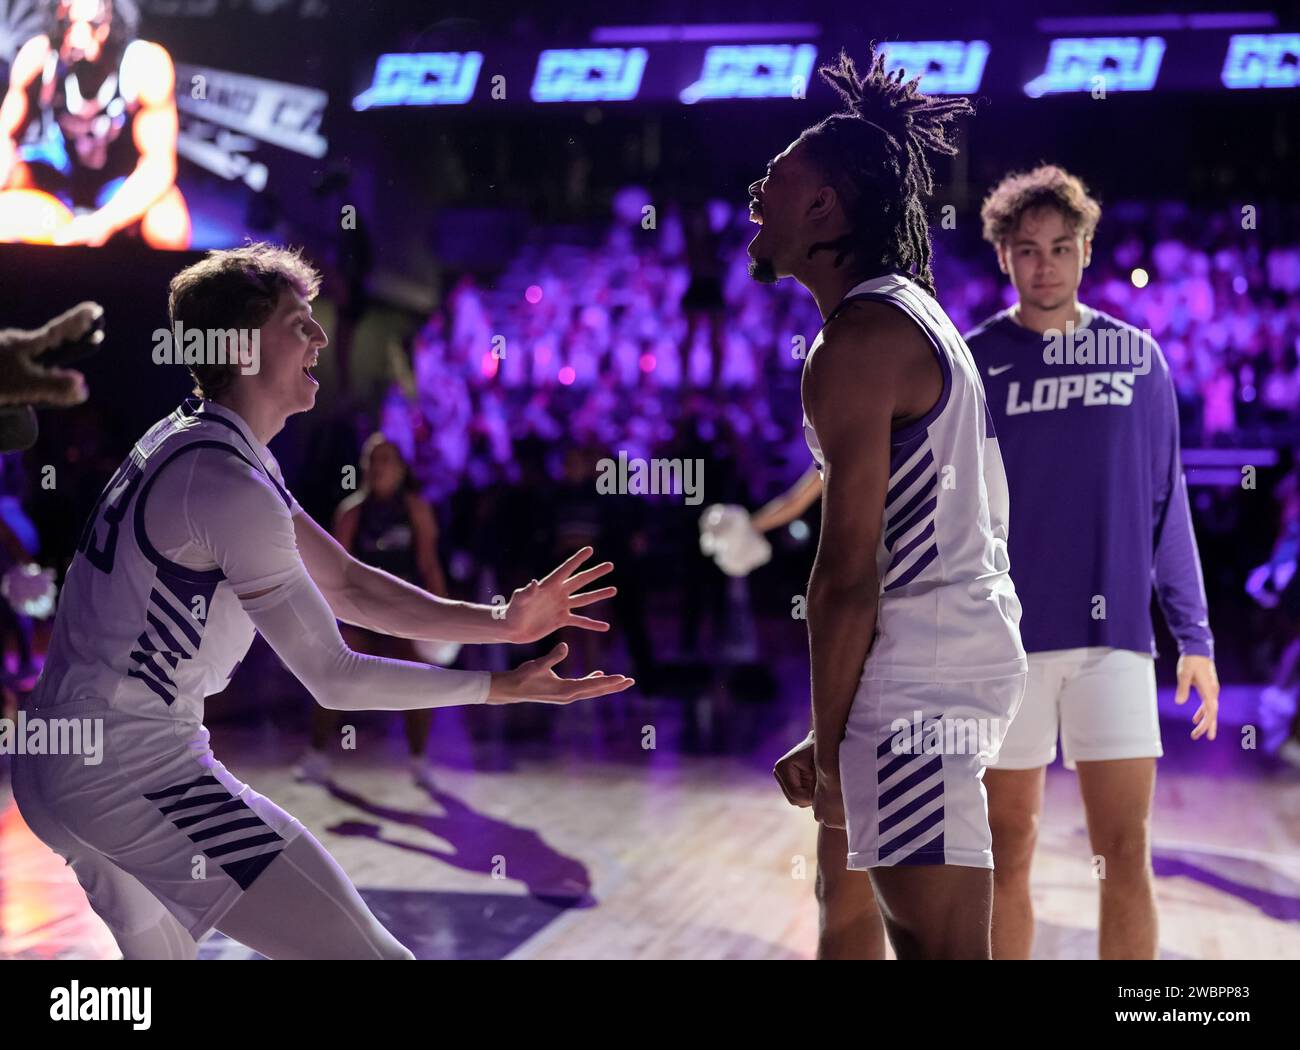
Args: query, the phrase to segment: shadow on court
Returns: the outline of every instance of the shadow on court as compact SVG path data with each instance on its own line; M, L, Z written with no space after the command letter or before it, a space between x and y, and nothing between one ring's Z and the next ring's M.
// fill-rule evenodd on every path
M537 832L501 821L471 809L456 797L440 791L428 792L442 813L418 812L378 803L334 783L324 787L334 799L375 820L342 820L325 827L329 834L367 839L384 846L417 854L466 871L523 884L528 894L357 888L359 893L380 922L419 959L499 959L508 956L568 909L594 907L590 877L584 865L549 846ZM256 959L261 957L216 932L201 946L201 959ZM385 825L419 828L449 843L450 848L418 846L385 835Z
M424 847L386 837L381 826L360 821L340 821L326 828L331 834L367 838L396 849L421 854L469 872L525 884L531 897L562 909L595 906L590 876L583 863L552 848L537 832L475 811L455 796L442 791L429 791L430 798L442 809L441 813L418 812L374 802L351 790L332 783L326 787L333 798L384 823L419 828L448 842L452 848Z

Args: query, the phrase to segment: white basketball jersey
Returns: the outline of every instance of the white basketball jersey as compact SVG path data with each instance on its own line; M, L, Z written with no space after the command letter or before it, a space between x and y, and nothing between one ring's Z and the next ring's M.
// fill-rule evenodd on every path
M967 345L934 298L902 274L891 274L864 281L849 291L836 310L851 300L863 299L889 303L905 312L930 339L943 375L943 389L937 404L923 418L893 431L891 436L890 475L881 534L876 553L880 585L876 630L862 678L917 681L973 681L1018 673L1027 667L1019 632L1020 606L1009 572L1007 541L1008 497L1005 474L979 374ZM815 431L805 414L804 427L807 443L820 468L824 463ZM808 352L808 363L824 340L820 331Z
M143 435L106 486L83 530L59 600L51 643L33 706L46 706L92 698L107 700L111 708L136 717L172 721L183 739L202 723L203 697L222 690L251 645L255 630L220 568L194 569L168 560L154 547L145 531L145 510L160 471L178 459L210 447L240 458L268 479L293 513L299 506L285 488L278 464L238 415L212 402L190 399Z

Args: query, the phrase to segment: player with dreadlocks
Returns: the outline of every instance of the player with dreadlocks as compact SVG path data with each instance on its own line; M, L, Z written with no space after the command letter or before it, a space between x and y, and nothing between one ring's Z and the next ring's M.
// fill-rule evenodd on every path
M812 806L819 825L819 882L844 883L842 869L868 870L885 928L899 958L989 958L993 863L983 773L1021 701L1027 665L1019 634L1020 608L1008 570L1006 482L977 367L961 337L935 300L924 201L933 189L930 155L955 153L948 126L972 108L965 98L931 99L873 52L864 77L844 52L820 74L842 97L844 108L801 133L751 186L751 217L762 227L749 246L751 276L767 283L791 275L811 292L825 321L808 352L802 379L805 436L823 477L823 521L806 603L812 666L813 731L802 747L802 760L784 760L783 788L794 803Z

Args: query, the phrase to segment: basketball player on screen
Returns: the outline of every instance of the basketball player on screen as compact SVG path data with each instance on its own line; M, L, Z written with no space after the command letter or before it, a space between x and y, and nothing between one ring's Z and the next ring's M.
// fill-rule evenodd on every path
M15 58L6 95L0 105L0 240L100 246L121 231L134 230L153 248L188 248L192 225L185 201L176 183L178 120L175 99L175 71L168 51L156 43L136 39L139 16L134 0L50 0L48 31L25 42Z
M884 69L884 54L872 54L864 77L844 53L820 73L843 98L845 108L805 131L769 164L766 176L750 186L752 217L763 226L749 246L752 277L767 282L791 275L812 293L825 320L805 360L802 388L806 438L823 475L822 527L807 600L812 672L814 812L826 836L845 828L848 868L867 870L891 941L899 958L990 958L992 847L982 776L1022 698L1026 663L1018 632L1019 604L1008 572L1005 478L976 366L962 339L933 297L929 236L921 200L933 190L929 156L956 152L947 135L950 121L971 109L966 99L931 99ZM911 726L920 711L921 731L969 720L981 733L970 748L925 752L895 728L899 717Z
M592 552L586 548L497 608L443 600L353 558L304 512L286 488L278 465L266 446L290 415L312 409L318 384L311 370L328 340L310 312L320 277L297 253L264 244L209 255L176 276L170 287L171 320L192 329L260 329L260 369L244 375L236 365L193 365L199 396L149 428L106 487L84 529L60 599L45 667L28 704L31 717L102 719L103 762L90 765L78 754L18 755L13 768L14 800L31 830L67 861L126 958L194 958L198 940L213 928L271 958L412 958L375 918L337 864L299 821L232 775L212 753L203 719L205 697L222 690L258 632L321 705L338 710L403 710L473 703L566 702L625 690L632 680L596 672L576 681L557 677L552 669L567 653L564 644L508 673L466 672L355 653L341 639L337 620L396 637L471 643L535 641L560 628L608 629L574 610L613 595L613 587L581 591L613 568L608 563L579 571Z

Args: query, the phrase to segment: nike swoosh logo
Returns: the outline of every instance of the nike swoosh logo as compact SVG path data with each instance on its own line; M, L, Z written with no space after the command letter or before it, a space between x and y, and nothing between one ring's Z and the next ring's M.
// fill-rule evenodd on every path
M987 370L987 374L991 377L997 376L1010 369L1015 366L1012 363L997 367L991 367Z

